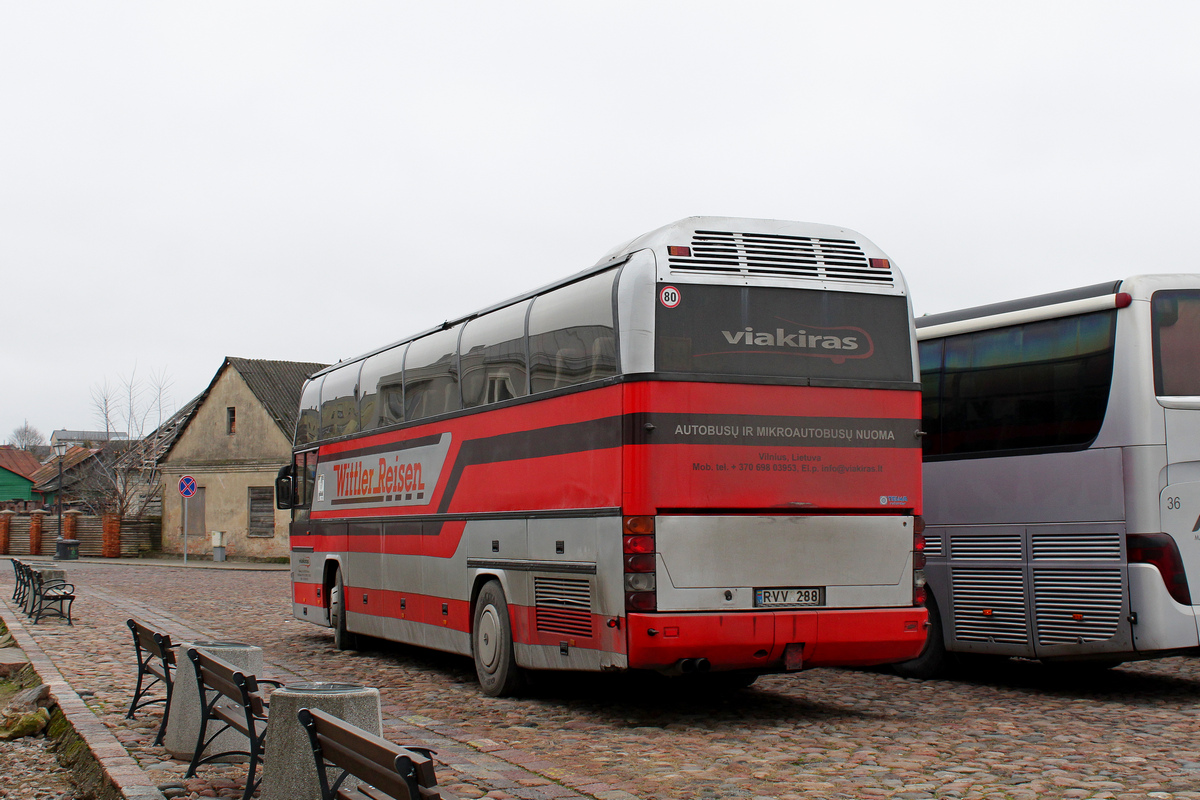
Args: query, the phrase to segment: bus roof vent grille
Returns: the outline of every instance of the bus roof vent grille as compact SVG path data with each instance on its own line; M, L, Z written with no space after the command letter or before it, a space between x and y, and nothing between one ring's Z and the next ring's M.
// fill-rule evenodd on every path
M698 230L693 233L690 256L669 256L668 261L672 270L682 272L770 277L794 277L825 281L888 286L894 285L894 276L889 262L887 267L874 267L857 243L851 240L794 236L778 234Z

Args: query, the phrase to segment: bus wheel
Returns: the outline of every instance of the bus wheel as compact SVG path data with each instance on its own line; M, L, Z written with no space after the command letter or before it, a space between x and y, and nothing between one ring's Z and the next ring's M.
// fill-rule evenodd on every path
M894 672L903 677L925 680L940 677L945 674L947 667L947 658L939 610L932 593L927 593L926 605L929 617L929 624L926 643L921 653L914 659L891 666Z
M513 641L506 599L499 581L492 580L485 584L478 595L472 629L472 649L478 680L485 694L496 697L510 696L518 690L522 683L521 673L515 662Z
M345 594L342 576L339 568L335 573L334 585L330 593L330 620L334 633L334 647L339 650L353 650L358 648L357 635L346 630L345 607Z

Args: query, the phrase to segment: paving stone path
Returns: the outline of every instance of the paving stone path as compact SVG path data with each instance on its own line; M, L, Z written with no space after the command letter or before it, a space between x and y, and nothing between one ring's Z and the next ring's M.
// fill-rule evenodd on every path
M240 797L245 765L209 767L196 779L183 780L184 766L152 743L159 719L154 709L133 721L123 719L133 687L132 648L125 620L133 615L183 641L203 638L241 641L263 647L267 674L287 680L347 681L380 687L387 738L436 748L441 785L463 798L724 799L909 798L1200 798L1200 659L1174 658L1092 673L1013 661L983 678L951 681L910 682L880 670L824 670L763 678L749 690L719 692L623 675L553 676L538 682L526 698L496 700L479 694L469 659L380 643L375 651L337 652L327 631L291 618L288 573L80 563L70 570L79 595L74 628L52 623L27 628L65 677L154 780L180 797Z

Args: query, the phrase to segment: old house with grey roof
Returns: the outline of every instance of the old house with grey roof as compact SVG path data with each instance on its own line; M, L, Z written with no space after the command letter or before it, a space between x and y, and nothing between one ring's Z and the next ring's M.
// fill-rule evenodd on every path
M316 363L262 360L227 357L204 392L194 399L185 418L180 419L155 461L162 487L163 552L184 554L184 540L189 557L212 557L212 531L223 532L226 557L233 560L288 557L290 514L275 508L274 481L279 469L289 462L302 385L308 375L326 366ZM184 476L194 479L196 493L186 501L177 487ZM185 502L187 521L186 538L184 527Z

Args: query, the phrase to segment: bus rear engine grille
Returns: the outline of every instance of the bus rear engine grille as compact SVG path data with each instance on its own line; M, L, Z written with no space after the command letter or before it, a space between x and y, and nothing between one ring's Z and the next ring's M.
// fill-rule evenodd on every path
M971 642L989 642L1022 645L1028 644L1028 620L1026 616L1022 571L1019 567L983 570L963 569L952 569L952 582L955 634L956 640Z
M1033 560L1102 560L1119 561L1121 557L1121 549L1122 537L1117 533L1035 533L1031 536L1032 556Z
M670 256L668 261L673 271L769 277L795 277L826 281L890 286L895 284L889 261L887 268L872 267L868 258L855 241L773 234L709 231L694 231L690 256Z
M1121 573L1120 569L1082 570L1034 569L1034 595L1035 615L1039 645L1069 645L1108 640L1116 635L1122 617L1123 595Z
M536 629L540 632L589 638L594 637L591 609L591 592L587 579L534 577Z

